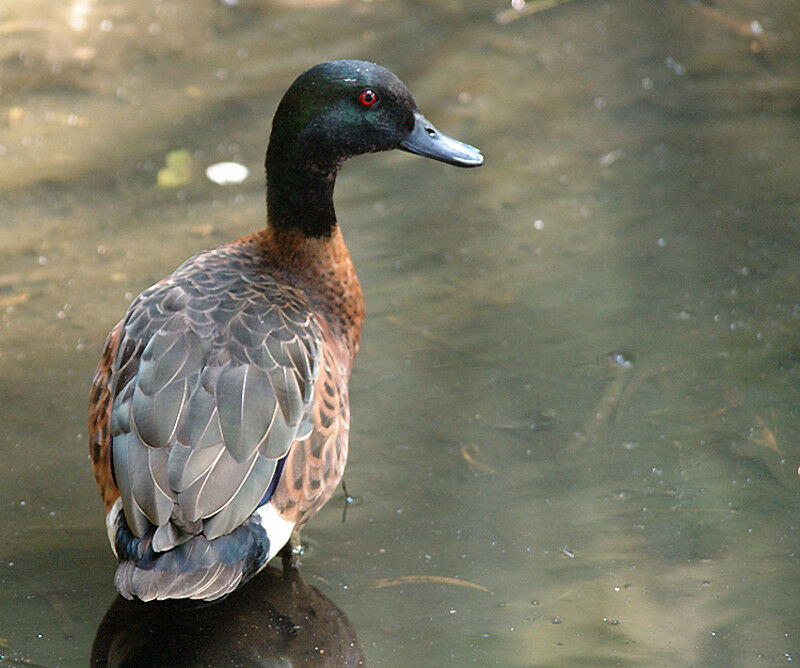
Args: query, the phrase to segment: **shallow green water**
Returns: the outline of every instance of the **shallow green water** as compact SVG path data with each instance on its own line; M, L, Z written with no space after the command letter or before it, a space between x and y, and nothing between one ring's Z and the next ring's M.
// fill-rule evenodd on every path
M264 220L262 154L272 112L286 85L307 66L334 57L363 57L391 67L410 86L425 114L445 132L481 147L488 161L469 173L399 153L362 157L346 165L337 185L337 212L364 287L369 319L351 384L352 424L347 490L362 500L343 515L341 492L306 528L302 574L348 621L370 665L770 665L800 657L800 441L800 219L798 133L800 13L795 2L718 1L713 12L684 1L574 1L500 25L495 18L503 3L382 0L295 5L255 1L38 2L0 8L0 491L0 661L85 666L100 622L113 599L113 562L86 456L86 394L105 336L134 296L198 250L255 230ZM182 188L158 189L155 177L169 150L192 151L196 176ZM242 185L219 187L204 178L207 164L237 159L252 173ZM755 19L763 29L754 54L747 32ZM484 589L406 577L458 578Z

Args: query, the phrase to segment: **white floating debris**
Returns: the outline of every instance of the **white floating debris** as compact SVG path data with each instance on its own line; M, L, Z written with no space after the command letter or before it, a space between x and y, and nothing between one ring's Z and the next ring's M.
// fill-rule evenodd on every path
M624 157L624 149L618 148L602 155L599 159L600 164L605 167L609 167Z
M668 56L665 60L665 65L677 75L680 76L686 74L686 67L671 56Z
M244 165L233 162L221 162L209 166L206 170L205 174L209 180L220 185L224 185L237 184L243 182L249 174L249 170Z

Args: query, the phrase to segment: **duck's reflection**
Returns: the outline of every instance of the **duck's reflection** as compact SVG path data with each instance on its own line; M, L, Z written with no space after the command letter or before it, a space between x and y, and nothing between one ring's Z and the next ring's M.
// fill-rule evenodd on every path
M284 576L279 569L268 568L223 601L210 604L180 601L149 602L129 601L119 596L115 599L99 626L92 650L92 666L285 666L306 665L363 666L364 658L353 628L343 612L315 588L309 585L296 570Z

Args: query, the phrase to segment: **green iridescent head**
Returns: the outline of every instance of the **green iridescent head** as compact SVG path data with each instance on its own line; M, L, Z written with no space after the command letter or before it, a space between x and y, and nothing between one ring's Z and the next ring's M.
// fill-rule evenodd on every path
M413 96L399 78L386 69L373 63L355 60L339 60L316 65L299 76L284 95L275 114L266 157L269 214L272 221L285 226L326 229L334 224L332 202L327 206L324 198L331 199L335 174L342 161L352 156L397 148L462 167L480 166L484 160L479 150L441 134L419 111ZM316 191L306 184L318 181ZM329 183L329 187L320 192L322 183Z

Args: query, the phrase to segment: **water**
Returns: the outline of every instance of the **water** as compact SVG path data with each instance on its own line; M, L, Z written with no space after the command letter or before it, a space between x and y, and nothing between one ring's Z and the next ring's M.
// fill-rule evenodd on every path
M306 528L302 576L324 598L372 665L749 665L798 659L800 602L798 510L800 327L797 128L800 14L791 2L718 2L712 12L690 2L571 2L500 25L494 18L503 3L405 2L48 2L0 8L0 166L0 449L0 655L13 664L86 665L99 624L113 600L113 564L87 459L85 395L105 336L135 295L198 250L257 229L264 217L261 165L269 120L280 95L296 74L320 60L354 56L378 61L400 74L437 127L484 150L487 165L469 173L399 153L363 157L348 163L337 184L337 212L365 290L368 318L351 386L352 430L346 485L360 501L346 509L341 491ZM158 189L155 178L169 150L190 150L196 174L183 188ZM229 159L247 165L252 175L241 185L219 187L202 176L207 165ZM258 612L274 591L264 577L247 596ZM198 642L223 641L212 623ZM763 29L753 49L752 20Z

